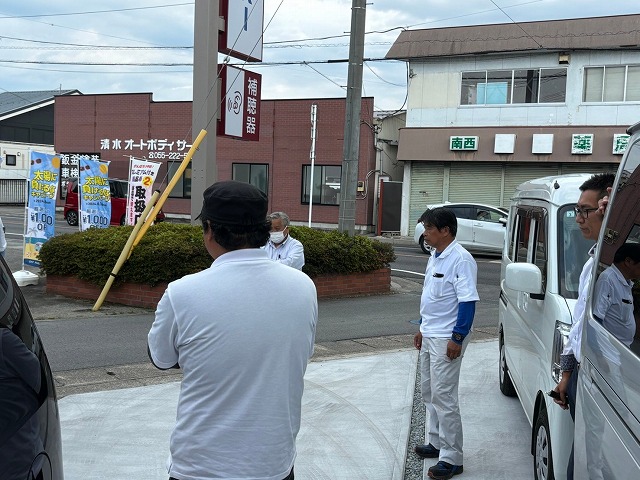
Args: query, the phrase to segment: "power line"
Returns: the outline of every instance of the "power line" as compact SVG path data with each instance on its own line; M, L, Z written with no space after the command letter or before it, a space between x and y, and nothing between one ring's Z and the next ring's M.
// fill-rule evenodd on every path
M189 73L193 73L193 69L185 70L155 70L133 71L119 71L111 69L97 72L96 70L75 70L48 68L44 68L10 65L2 65L3 68L7 68L34 71L68 73L75 74L90 74L94 75L98 73L101 75L115 74L136 75L160 74Z
M138 10L145 10L180 6L193 5L193 2L188 2L184 3L168 4L160 5L117 9L99 10L95 11L73 12L64 13L46 14L24 15L6 15L0 18L0 20L9 19L22 19L37 18L54 17L67 16L86 15L106 13L113 13Z

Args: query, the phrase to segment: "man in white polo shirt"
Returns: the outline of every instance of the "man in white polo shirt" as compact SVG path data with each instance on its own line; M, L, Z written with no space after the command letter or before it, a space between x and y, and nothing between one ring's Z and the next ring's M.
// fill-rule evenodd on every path
M448 479L463 472L463 434L458 397L458 386L462 357L469 341L476 303L479 299L476 286L477 280L477 266L475 260L456 240L457 220L452 210L441 207L425 211L420 219L425 227L424 242L435 249L427 264L420 308L421 318L420 332L416 333L414 340L415 347L420 350L421 394L429 415L429 427L427 433L427 444L415 446L415 453L424 458L439 458L438 463L428 469L429 478Z
M290 218L283 212L273 212L268 217L271 221L271 225L270 238L264 248L271 259L288 266L301 270L305 264L304 251L302 243L289 235Z
M220 478L240 480L292 480L296 454L295 439L300 427L304 374L313 349L318 310L315 286L308 276L297 270L272 261L261 248L269 238L270 223L267 219L267 198L260 190L246 183L227 181L215 183L205 191L201 215L205 248L214 260L210 268L170 283L158 305L154 322L148 335L149 354L154 365L161 369L181 368L183 372L175 426L170 442L169 476L177 480L198 480ZM287 300L282 302L282 292L287 292Z
M593 315L610 332L621 342L629 348L633 341L636 330L632 289L635 280L640 278L640 243L625 243L614 254L613 264L603 271L596 283L594 291Z

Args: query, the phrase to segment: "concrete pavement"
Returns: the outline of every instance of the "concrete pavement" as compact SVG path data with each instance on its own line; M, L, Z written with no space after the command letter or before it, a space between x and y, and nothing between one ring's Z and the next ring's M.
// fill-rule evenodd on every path
M403 478L406 454L414 455L408 437L414 393L417 358L416 350L405 349L370 355L360 355L310 363L306 374L302 424L297 443L296 478L338 480L398 480ZM174 424L179 382L73 395L60 399L65 475L66 479L167 479L165 464L168 456L168 440ZM532 458L529 452L530 428L517 399L504 397L497 386L497 340L473 342L468 348L463 364L460 391L461 407L465 432L465 470L460 479L530 479L532 475ZM425 470L435 461L425 460Z
M343 342L316 346L316 354L307 371L303 401L303 421L297 444L296 479L374 479L386 480L426 478L426 469L436 461L426 460L419 477L406 472L405 465L407 456L416 463L412 449L416 442L410 438L416 374L417 351L405 347L411 342L405 335ZM79 372L63 372L65 384L57 389L65 395L59 402L61 416L66 479L166 479L169 436L174 423L180 376L172 372L164 377L149 364L116 366ZM530 428L518 400L502 396L497 385L497 340L485 340L490 335L477 332L477 340L469 346L463 364L460 391L461 407L465 432L465 473L457 478L478 479L532 479L532 458L529 452ZM44 283L22 289L37 321L60 318L135 314L141 310L107 303L98 313L90 311L90 303L44 294ZM392 288L396 293L418 288L419 284L392 277ZM410 243L408 238L385 239L395 244ZM62 374L56 374L56 381L60 382Z

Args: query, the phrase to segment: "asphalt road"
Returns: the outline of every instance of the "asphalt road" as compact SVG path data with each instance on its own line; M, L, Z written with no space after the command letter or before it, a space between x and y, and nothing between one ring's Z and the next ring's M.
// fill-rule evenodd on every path
M97 314L90 310L93 302L74 301L59 297L44 296L44 286L22 288L29 302L40 302L40 309L34 309L37 325L46 347L52 368L60 384L62 395L106 388L105 375L113 375L113 368L129 366L133 371L128 376L138 379L158 375L150 366L146 351L146 336L153 320L153 312L144 309L118 308ZM393 241L397 259L392 265L393 294L385 295L320 301L315 354L317 358L410 347L412 337L418 328L420 295L428 256L416 245L405 240L400 243ZM478 288L481 299L477 307L474 325L477 334L495 338L497 331L497 313L500 264L497 258L477 256L478 268ZM6 259L13 271L21 269L22 233L24 226L24 209L17 207L0 207L0 214L6 227L9 246ZM58 211L56 229L58 234L77 231L77 227L68 226ZM58 315L49 315L49 310L57 309L63 312ZM116 382L112 388L119 388Z
M153 320L153 312L141 309L135 314L117 314L97 315L90 311L90 303L76 302L73 313L70 317L37 321L38 328L45 342L53 371L62 371L147 362L146 345L146 336ZM425 258L414 254L410 249L397 248L398 260L391 267L402 266L404 271L413 273L393 272L394 294L330 300L320 300L319 305L319 319L316 336L316 343L334 351L344 352L335 345L346 341L353 347L355 343L369 342L371 338L412 336L417 330L422 279L420 270L424 270ZM499 265L494 259L479 259L479 292L481 297L474 324L477 331L493 335L497 326L497 301ZM409 278L395 276L401 273Z

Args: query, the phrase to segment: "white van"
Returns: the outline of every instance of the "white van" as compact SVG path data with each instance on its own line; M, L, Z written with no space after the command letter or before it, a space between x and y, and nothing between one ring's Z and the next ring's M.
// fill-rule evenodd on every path
M622 343L607 327L606 317L602 323L593 315L591 302L588 302L582 335L581 360L578 378L576 405L574 470L576 479L640 479L640 282L636 279L631 299L621 299L625 303L633 302L635 325L626 325L626 336L635 327L635 334L631 343ZM615 252L625 243L640 244L640 122L629 129L631 135L626 152L621 162L605 217L598 244L594 273L589 292L591 300L598 276L612 263ZM620 336L620 323L614 326Z
M556 387L561 375L559 361L572 321L572 312L578 296L579 277L593 242L584 238L576 223L574 207L581 193L579 187L592 175L588 174L572 174L535 179L521 184L512 198L507 227L507 236L502 256L501 287L499 306L499 344L500 348L499 379L501 392L512 397L517 394L532 428L531 439L531 451L533 455L534 479L565 479L572 442L573 423L568 412L557 406L547 394Z

